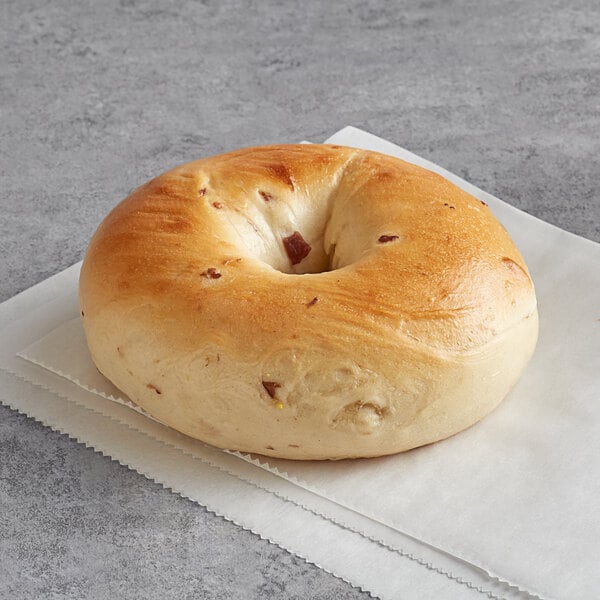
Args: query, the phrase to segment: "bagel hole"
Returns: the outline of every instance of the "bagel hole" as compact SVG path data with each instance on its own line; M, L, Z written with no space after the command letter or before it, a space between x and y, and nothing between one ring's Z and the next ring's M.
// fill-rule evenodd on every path
M335 253L335 244L329 246L326 252L322 236L315 240L302 234L301 231L295 230L290 233L278 234L277 247L272 246L257 254L258 258L273 268L283 273L300 275L305 274L316 274L332 271L337 268L333 260Z
M266 189L258 186L246 196L243 205L232 210L227 210L227 204L223 203L224 210L218 212L232 232L232 237L241 243L249 255L276 270L286 274L321 274L341 269L356 262L377 247L398 241L400 236L395 231L380 231L380 224L364 214L368 209L363 202L355 200L356 186L352 181L346 186L343 175L344 170L340 169L334 174L332 187L318 192L321 197L312 199L298 198L296 203L290 200L290 190L280 186Z
M290 233L279 234L278 247L271 246L255 253L256 257L273 268L283 273L301 275L326 273L340 269L351 264L364 255L365 250L362 246L354 253L344 246L340 250L338 242L325 244L325 236L323 231L316 239L302 235L301 230ZM373 247L378 238L374 238ZM350 247L354 246L350 242Z
M294 232L299 234L290 236L282 239L283 244L290 263L290 269L283 271L290 274L315 274L329 272L336 269L333 261L335 249L335 244L330 246L326 252L322 238L312 244L301 238L299 232Z

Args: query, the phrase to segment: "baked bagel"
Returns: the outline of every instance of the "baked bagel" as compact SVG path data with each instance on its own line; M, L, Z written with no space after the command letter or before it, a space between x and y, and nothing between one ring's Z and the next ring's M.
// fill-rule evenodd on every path
M432 172L383 154L332 145L282 145L243 149L181 165L142 186L111 211L92 238L80 275L80 307L89 348L97 368L134 402L162 422L186 434L219 447L294 459L334 459L376 456L399 452L443 439L474 424L497 406L520 376L535 347L538 327L535 291L522 256L485 204Z

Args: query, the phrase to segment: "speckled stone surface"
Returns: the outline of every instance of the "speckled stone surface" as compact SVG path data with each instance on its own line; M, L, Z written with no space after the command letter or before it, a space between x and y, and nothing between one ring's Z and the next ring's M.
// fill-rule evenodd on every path
M0 172L0 301L81 259L88 239L106 211L142 181L181 162L243 145L323 139L348 123L365 128L436 162L516 206L575 233L600 241L600 4L593 0L541 0L499 2L466 0L423 0L415 2L259 2L225 1L169 2L126 0L120 2L3 0L0 4ZM357 599L369 596L289 553L167 491L143 477L6 408L0 406L0 598L179 598L285 598Z

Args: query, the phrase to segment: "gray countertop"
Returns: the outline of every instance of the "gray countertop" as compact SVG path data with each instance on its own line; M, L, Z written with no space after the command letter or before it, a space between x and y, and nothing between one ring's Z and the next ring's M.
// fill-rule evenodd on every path
M347 123L361 127L425 156L513 205L572 232L600 242L600 4L592 0L536 0L516 2L422 0L418 2L257 2L225 1L169 2L126 0L120 2L4 0L0 3L0 147L2 182L0 193L0 301L5 299L81 259L89 237L107 210L145 180L179 163L240 146L324 139ZM0 406L0 598L301 598L344 599L369 597L350 585L34 421Z

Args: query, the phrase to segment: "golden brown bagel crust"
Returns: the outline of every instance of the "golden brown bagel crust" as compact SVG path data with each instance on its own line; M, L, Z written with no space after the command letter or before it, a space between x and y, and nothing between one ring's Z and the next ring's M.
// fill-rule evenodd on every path
M519 377L535 347L538 324L534 289L522 256L485 204L434 173L386 155L332 145L283 145L243 149L181 165L140 187L109 214L93 236L80 273L80 302L89 349L99 370L135 402L159 420L184 433L220 447L296 459L312 459L378 456L398 452L443 439L473 424L495 408Z

